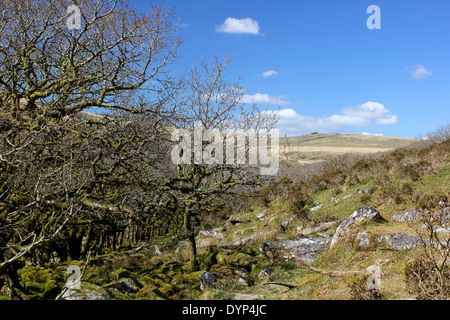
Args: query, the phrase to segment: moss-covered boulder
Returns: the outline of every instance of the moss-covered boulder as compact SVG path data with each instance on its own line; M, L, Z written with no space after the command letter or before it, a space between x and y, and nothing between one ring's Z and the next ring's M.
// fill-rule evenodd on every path
M179 274L177 275L173 278L171 283L174 285L181 287L184 285L199 285L200 283L200 279L199 277L202 272L203 271L196 271L198 272L194 272L186 274Z
M18 270L17 272L20 282L24 289L24 293L27 299L35 300L46 299L54 299L64 284L64 280L62 275L63 271L50 269L28 265L23 268Z
M137 281L133 279L129 278L125 278L105 285L103 287L109 290L116 290L124 294L137 293L142 287L142 285Z
M156 286L152 285L148 285L146 286L145 286L137 292L136 297L137 299L141 300L163 300L163 298L158 295L155 291L157 288Z
M175 286L169 284L163 283L159 285L160 286L152 284L145 286L137 292L136 297L137 299L150 300L165 300L170 299L170 296L174 294L176 290Z
M115 271L111 273L111 277L112 276L117 280L119 280L125 278L137 278L140 276L136 273L135 273L123 268Z
M56 298L62 287L56 280L50 280L45 283L44 290L43 298L47 300L53 300Z
M216 256L217 264L222 265L229 265L237 267L243 268L249 271L252 269L253 264L255 264L256 260L255 258L245 253L239 252L219 252Z
M243 285L251 286L254 282L248 271L242 268L237 267L229 265L224 266L217 264L212 267L210 271L213 274L219 279L223 279L232 280Z
M213 265L218 263L217 258L218 253L219 255L219 251L215 248L211 247L205 254L197 258L201 269L207 271L213 266Z
M52 275L52 271L48 269L39 268L34 266L25 266L24 268L20 269L17 273L20 279L25 282L31 281L32 282L44 283L49 280Z

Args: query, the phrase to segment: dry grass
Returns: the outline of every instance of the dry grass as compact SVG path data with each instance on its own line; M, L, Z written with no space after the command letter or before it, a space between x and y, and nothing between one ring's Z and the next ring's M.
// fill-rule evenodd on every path
M368 154L373 153L393 151L393 148L386 148L364 147L342 147L326 146L320 147L298 146L292 146L287 148L288 153L294 152L298 152L302 153L304 152L308 153L313 152L320 152L336 154L359 153Z

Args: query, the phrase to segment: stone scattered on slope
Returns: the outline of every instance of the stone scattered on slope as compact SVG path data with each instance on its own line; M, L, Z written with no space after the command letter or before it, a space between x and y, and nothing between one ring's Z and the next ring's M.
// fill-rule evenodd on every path
M200 280L200 290L204 292L204 291L213 287L213 284L215 280L215 276L211 273L207 271L203 271L199 276Z
M218 244L222 243L226 239L225 238L222 232L216 231L217 230L209 231L202 230L198 233L197 238L197 246L200 247L205 247L210 246L214 244Z
M228 218L228 221L234 225L240 223L248 223L252 221L250 220L242 217L238 217L232 216Z
M268 237L276 233L276 230L273 230L269 231L263 231L255 233L252 235L235 240L228 243L227 243L221 247L225 248L234 248L251 243L263 238Z
M87 282L81 281L79 288L73 287L67 288L67 290L60 296L58 300L109 300L113 299L112 294L106 289Z
M322 204L320 204L318 205L311 208L310 207L310 211L315 211L319 209L324 207L324 205Z
M366 206L358 209L351 215L340 224L333 236L331 243L331 248L340 240L346 237L351 232L360 225L365 222L370 221L378 221L376 222L386 221L377 210L371 207Z
M423 244L419 236L406 233L395 233L397 234L379 236L377 240L379 243L383 243L390 248L397 250L404 250L414 248Z
M318 255L328 250L331 239L330 237L322 238L305 237L295 240L272 241L264 243L260 246L260 250L271 258L279 258L307 264L311 263Z
M424 244L419 236L407 233L398 233L382 235L373 235L369 237L368 233L366 231L362 231L357 234L356 239L357 240L356 247L361 250L366 249L371 245L382 246L383 248L387 248L397 250L405 250L415 248Z
M258 273L258 274L257 278L261 280L263 280L269 278L272 272L272 268L268 267L264 268Z
M421 215L421 212L414 207L413 208L397 213L393 215L392 219L397 222L417 222Z
M368 235L366 231L362 231L358 233L356 237L357 242L356 245L357 249L361 250L366 248L368 247L370 243Z
M418 222L420 218L424 215L424 212L420 210L415 207L410 208L410 209L394 214L392 219L397 222L402 222L411 223ZM443 224L450 224L450 207L446 207L440 210L439 210L434 213L432 213L432 217L433 216L439 217L442 221ZM442 231L445 232L447 231Z
M260 219L258 220L263 220L268 212L268 210L266 209L256 214L256 218Z
M331 221L333 222L327 222L315 227L300 229L298 233L297 237L306 236L317 233L326 231L336 224L336 221Z
M109 289L117 290L122 293L126 294L131 293L137 293L140 289L140 288L137 283L133 280L129 278L125 278L120 280L104 286L104 288Z

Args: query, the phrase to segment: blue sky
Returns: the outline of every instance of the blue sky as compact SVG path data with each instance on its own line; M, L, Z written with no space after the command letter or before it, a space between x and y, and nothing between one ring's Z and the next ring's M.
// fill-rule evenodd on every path
M234 81L242 74L241 85L246 91L245 101L254 101L262 107L271 110L280 109L280 134L299 135L314 132L367 133L403 137L417 137L450 122L450 0L302 0L240 0L154 0L151 4L162 4L174 9L183 26L180 31L184 41L181 50L181 57L173 67L178 72L185 72L203 59L210 60L213 54L223 58L228 52L232 60L227 71L227 80ZM366 22L373 14L365 12L370 5L377 5L380 9L381 29L368 29ZM145 9L149 1L135 0L131 3L141 9Z

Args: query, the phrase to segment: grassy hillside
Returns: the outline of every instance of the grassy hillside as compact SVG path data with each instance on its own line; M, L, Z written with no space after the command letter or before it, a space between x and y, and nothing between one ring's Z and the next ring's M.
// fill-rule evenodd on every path
M84 290L96 290L113 299L222 299L228 297L239 299L404 299L420 297L420 293L408 276L414 268L412 262L423 256L424 249L420 246L407 249L396 249L374 239L397 234L420 235L420 224L397 222L393 219L394 214L416 207L433 208L438 204L449 207L450 139L437 144L399 149L378 157L369 157L337 162L330 161L305 179L282 179L237 202L228 220L217 220L213 229L196 231L201 271L190 271L187 244L182 235L168 235L134 248L125 245L121 250L92 258L88 263L82 279ZM331 237L339 224L359 208L367 205L378 210L385 222L368 221L357 227L349 238L320 254L309 264L261 252L261 246L270 241L302 239L305 235L314 239ZM64 283L64 272L68 265L84 265L85 261L56 262L39 267L26 266L20 272L27 299L53 299ZM374 265L381 267L381 288L375 293L367 289L367 268ZM344 145L344 140L361 139L359 146L366 137L345 136L324 137L301 142L323 146L334 140ZM212 273L216 279L212 289L201 292L199 276L204 270ZM371 141L374 148L393 146L402 141L383 137ZM365 232L371 241L368 247L360 249L355 235ZM450 235L444 232L439 235L444 239L450 239ZM124 283L134 288L123 292ZM307 167L297 166L298 171Z
M281 153L282 159L292 161L299 164L308 164L325 160L337 155L350 154L371 154L391 151L396 148L404 147L416 141L416 139L368 135L346 134L322 134L318 133L303 136L289 137L281 137L280 140Z

